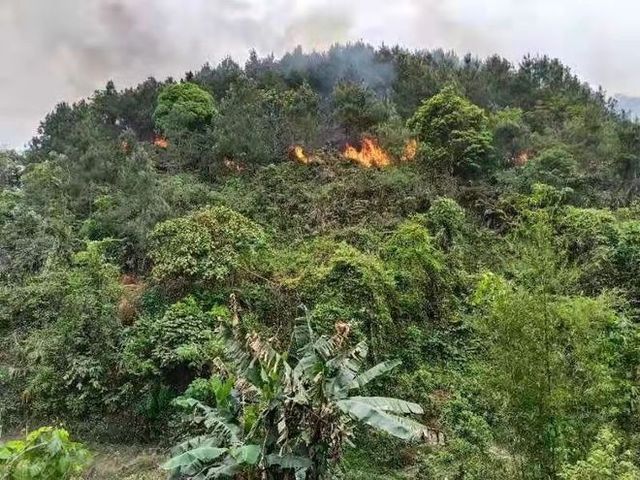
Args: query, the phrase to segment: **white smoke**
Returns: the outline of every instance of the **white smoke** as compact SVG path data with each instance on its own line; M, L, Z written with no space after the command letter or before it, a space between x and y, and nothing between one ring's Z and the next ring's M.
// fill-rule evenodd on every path
M638 63L633 61L640 36L635 20L640 12L640 4L632 0L614 0L606 4L593 0L537 0L533 2L518 0L368 0L118 0L0 0L0 143L22 144L33 134L40 119L60 100L72 101L88 95L112 78L118 87L133 85L150 75L160 78L180 75L208 61L215 63L228 54L242 62L253 47L261 54L281 54L299 44L306 49L324 49L336 42L362 40L378 44L402 44L411 48L453 48L461 54L471 51L482 56L497 52L516 62L524 53L547 53L561 58L586 80L615 92L640 95Z

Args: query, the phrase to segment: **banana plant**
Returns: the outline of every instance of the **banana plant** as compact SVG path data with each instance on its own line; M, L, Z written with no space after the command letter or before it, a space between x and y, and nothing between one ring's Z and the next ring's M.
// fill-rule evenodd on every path
M178 445L175 456L164 465L177 478L204 480L223 478L242 478L316 480L328 478L331 470L341 459L344 447L350 444L353 426L357 421L407 441L434 441L437 437L434 432L410 416L423 414L423 410L418 404L394 398L358 395L359 391L371 382L399 365L399 361L383 362L364 370L367 348L364 342L349 347L350 326L346 323L337 323L334 335L316 335L306 315L297 321L288 350L281 354L268 342L255 333L244 334L237 321L230 325L223 325L220 330L226 346L225 372L235 378L234 387L229 394L235 401L218 401L214 408L192 399L181 399L182 406L192 409L194 417L204 424L207 433ZM255 418L248 427L246 420L249 411Z

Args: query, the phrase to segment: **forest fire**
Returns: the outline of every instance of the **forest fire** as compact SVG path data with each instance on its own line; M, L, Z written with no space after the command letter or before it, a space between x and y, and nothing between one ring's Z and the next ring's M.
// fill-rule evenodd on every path
M359 165L366 168L375 167L384 167L391 164L391 160L388 154L380 147L375 139L368 137L362 139L360 151L348 143L343 152L344 157L353 161Z
M528 162L532 155L532 152L529 150L524 150L519 152L512 158L512 162L515 166L522 167Z
M309 157L305 153L303 147L299 145L292 145L289 149L289 155L291 159L299 163L304 164L308 164L310 161Z
M409 139L406 144L404 148L402 158L401 156L402 161L410 161L414 159L417 153L418 147L418 143L416 139Z
M169 144L168 140L164 137L160 136L156 136L153 143L155 146L160 148L165 149L167 148Z

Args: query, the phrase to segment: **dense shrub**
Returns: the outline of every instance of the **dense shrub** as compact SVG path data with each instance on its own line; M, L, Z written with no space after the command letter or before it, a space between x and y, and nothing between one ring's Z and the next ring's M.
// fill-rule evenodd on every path
M548 480L637 476L637 455L639 247L639 124L619 113L603 92L591 89L556 59L527 56L517 66L498 56L481 59L440 50L418 51L359 43L306 54L299 48L280 59L252 54L243 68L230 59L164 83L152 79L120 92L112 82L77 104L60 104L45 119L25 152L0 152L0 428L11 429L53 418L118 441L134 438L160 443L187 435L170 467L192 477L207 465L201 476L265 473L301 477L311 458L317 467L305 478L425 478ZM346 451L342 427L349 419L332 399L344 384L364 386L369 405L354 400L353 416L406 434L406 418L387 424L389 408L410 409L444 444L404 443L381 435L354 435L354 448ZM365 169L344 157L347 142L357 149L366 135L388 154L388 165ZM173 400L181 394L193 421L178 426ZM310 326L295 323L301 312L320 333L310 345ZM214 330L230 323L235 333L221 341ZM399 369L382 381L368 382L391 367ZM416 400L412 403L380 400L381 395ZM356 349L345 349L347 333L356 341ZM372 352L361 366L364 348L367 339ZM297 347L286 347L293 331Z
M451 173L464 174L476 173L486 169L491 147L492 138L487 122L487 118L482 110L457 93L454 87L448 86L435 96L425 100L408 122L408 126L425 145L427 149L427 157L435 165Z
M55 409L75 416L91 411L102 411L110 402L106 399L112 397L119 384L118 355L121 337L121 326L117 316L117 306L122 290L118 280L117 269L104 261L100 244L88 244L88 250L76 253L72 267L56 276L46 278L51 282L42 287L55 289L55 294L60 296L50 307L57 308L55 318L29 334L22 348L22 357L29 360L26 371L28 386L23 396L35 410L49 411Z
M124 348L125 366L132 374L151 377L164 375L170 381L177 381L175 377L189 370L199 372L215 356L219 348L219 342L214 334L216 321L212 314L204 311L192 296L170 306L164 314L159 317L141 317L132 328L128 335L127 343ZM187 379L179 379L181 384L188 384Z
M158 97L157 106L153 116L157 127L171 136L177 136L186 131L201 128L209 123L216 112L214 105L213 97L194 83L184 82L186 83L170 84L163 88Z
M154 263L153 272L155 277L161 281L178 280L182 279L191 281L220 282L227 280L246 269L250 268L257 262L259 251L266 246L266 236L260 227L245 217L225 207L214 207L193 213L188 216L166 221L156 226L151 234L152 248L150 255Z

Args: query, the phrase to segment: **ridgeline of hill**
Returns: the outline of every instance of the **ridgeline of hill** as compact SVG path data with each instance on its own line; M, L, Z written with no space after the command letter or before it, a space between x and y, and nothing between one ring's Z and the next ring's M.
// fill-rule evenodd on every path
M420 51L352 44L317 53L290 52L280 59L251 56L243 68L230 59L185 75L180 81L151 79L122 91L110 82L86 101L58 105L45 119L25 153L0 152L0 432L12 432L47 425L61 426L91 446L104 441L135 449L140 443L157 448L173 478L300 479L640 479L639 395L640 219L640 124L619 112L616 102L582 82L556 59L525 57L517 67L497 55L483 60L441 51ZM58 430L41 430L20 446L0 443L0 472L11 478L63 479L88 465L87 453ZM154 465L145 473L105 468L118 454L98 454L86 478L166 478Z

